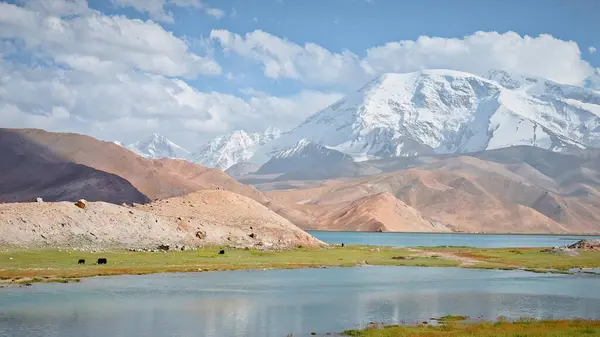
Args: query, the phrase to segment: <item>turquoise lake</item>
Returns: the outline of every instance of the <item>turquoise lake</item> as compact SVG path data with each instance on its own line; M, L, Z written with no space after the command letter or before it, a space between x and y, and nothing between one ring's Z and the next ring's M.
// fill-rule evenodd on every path
M30 287L0 289L0 336L21 337L129 337L134 336L157 337L194 336L225 337L230 336L283 337L290 333L294 336L309 336L311 332L325 333L360 327L369 322L402 323L410 324L449 314L462 314L478 319L495 319L500 316L516 319L523 316L537 318L600 318L600 277L592 275L559 275L530 273L522 271L477 270L454 268L386 267L342 268L220 272L104 277L89 278L75 284L35 284Z
M525 247L550 247L566 245L577 242L582 239L600 239L600 236L554 235L517 235L493 234L431 233L416 233L364 232L344 232L322 231L307 231L312 235L327 243L334 244L339 244L343 243L348 244L390 246L465 246L484 248Z

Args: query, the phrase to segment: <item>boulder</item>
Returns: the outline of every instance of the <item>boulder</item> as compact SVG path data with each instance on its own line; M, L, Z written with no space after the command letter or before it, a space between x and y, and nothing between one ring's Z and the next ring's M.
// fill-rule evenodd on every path
M600 239L585 239L577 242L568 246L566 246L570 249L588 250L591 251L600 251Z
M78 200L75 204L78 207L82 209L85 209L87 206L87 201L83 199Z
M552 248L550 252L554 254L558 254L572 256L578 256L579 254L579 252L574 249L569 248L569 247L562 246L558 246L553 248Z

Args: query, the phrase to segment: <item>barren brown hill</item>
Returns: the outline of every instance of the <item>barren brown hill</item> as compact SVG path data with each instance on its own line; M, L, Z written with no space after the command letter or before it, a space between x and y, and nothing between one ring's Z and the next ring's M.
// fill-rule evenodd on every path
M113 143L101 141L88 136L70 133L52 133L37 129L2 129L3 132L9 132L19 135L29 143L36 144L47 152L64 162L79 164L117 175L127 180L147 197L153 200L183 195L198 190L220 188L247 196L262 203L267 203L268 199L253 187L241 184L220 170L212 169L181 160L168 159L154 160L145 159L126 149Z
M299 246L316 246L322 243L252 199L228 191L200 191L185 196L168 199L141 206L127 207L101 202L92 202L82 209L70 202L50 203L42 203L0 204L0 245L12 245L34 247L115 248L156 248L160 245L196 247L206 245L217 245L271 249L293 248Z
M386 192L374 195L370 195L360 199L341 209L325 216L320 220L317 227L332 230L352 231L405 232L449 232L451 229L436 221L424 216L419 212L393 196Z
M311 236L293 224L270 209L247 197L224 190L206 190L191 193L181 197L176 197L164 200L160 200L150 204L137 206L136 209L140 209L160 216L167 217L177 222L179 227L189 231L204 230L202 226L207 223L214 226L210 235L220 242L225 242L229 241L237 245L243 244L264 247L277 247L281 246L290 247L294 245L313 246L319 242Z
M86 166L70 162L56 156L52 152L36 143L29 140L19 133L0 128L0 202L30 202L40 197L48 201L59 201L84 199L94 201L100 200L119 204L125 202L145 203L150 200L126 180L116 175Z
M530 182L524 177L513 172L504 165L469 157L451 157L415 168L401 171L354 179L334 181L315 187L297 190L271 191L266 193L274 200L311 216L316 219L311 225L317 228L328 229L332 224L323 220L338 214L344 214L346 205L383 192L387 192L424 215L458 231L489 232L592 233L600 232L600 215L593 211L599 203L595 197L590 197L596 190L588 186L589 190L585 200L562 195L557 192L550 191ZM354 218L360 219L361 213L355 212ZM394 221L383 225L392 228ZM355 222L349 218L347 222Z

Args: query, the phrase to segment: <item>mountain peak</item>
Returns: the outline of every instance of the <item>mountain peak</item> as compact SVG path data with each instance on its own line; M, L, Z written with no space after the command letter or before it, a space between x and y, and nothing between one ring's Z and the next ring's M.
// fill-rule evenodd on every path
M288 149L304 139L350 155L357 161L382 158L437 153L452 153L471 152L517 145L531 145L556 151L571 147L600 146L600 94L592 90L556 83L549 80L516 75L500 70L491 71L486 78L465 72L440 69L429 69L410 73L386 73L372 80L361 88L311 116L294 129L257 151L251 161L261 164L266 162L280 151Z
M135 142L126 146L129 149L141 156L152 159L167 158L186 159L190 156L190 152L161 135L156 133L154 133L144 140Z
M243 130L235 130L228 134L219 136L212 139L200 147L192 156L193 161L204 166L217 168L222 170L226 170L236 164L246 161L253 156L255 150L270 141L277 138L281 135L281 131L275 127L269 127L263 132L250 133Z

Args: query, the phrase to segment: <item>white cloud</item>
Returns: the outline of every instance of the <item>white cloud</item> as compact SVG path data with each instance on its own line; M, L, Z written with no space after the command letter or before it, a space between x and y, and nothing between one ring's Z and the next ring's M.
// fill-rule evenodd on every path
M316 83L342 83L348 81L354 81L358 78L366 76L359 66L359 58L351 52L333 53L318 45L311 43L300 46L284 39L272 35L261 30L257 30L243 36L224 30L212 30L210 37L219 42L226 52L233 52L242 56L251 58L262 63L264 67L264 75L270 78L291 78Z
M413 71L424 68L445 68L466 71L478 74L485 74L492 69L499 69L524 75L538 76L565 83L574 84L580 84L594 70L587 62L581 59L581 52L577 44L571 41L564 41L545 34L535 37L521 36L513 32L501 34L494 32L478 32L460 39L454 38L419 37L416 41L391 42L379 47L372 48L367 50L367 56L362 60L361 65L370 74L377 74L383 72L404 72Z
M180 39L151 21L132 20L122 16L107 16L93 10L82 11L77 15L66 14L74 11L62 9L38 10L0 2L0 125L7 127L36 127L56 131L68 131L85 133L107 140L131 141L153 132L162 133L177 140L193 144L216 134L242 128L259 130L268 125L275 125L285 128L292 127L307 115L339 98L340 94L326 94L305 90L294 96L276 97L255 93L241 98L234 95L211 92L199 92L180 78L221 71L212 59L192 53L187 44L201 47L211 42L200 39ZM17 52L29 53L34 62L7 57Z
M220 19L225 16L225 12L223 10L215 8L207 8L205 11L207 15L213 16L214 17L218 19Z
M143 137L152 132L158 132L182 142L193 144L218 134L241 128L253 130L259 130L269 125L291 128L315 111L326 106L342 96L336 93L328 94L312 91L303 91L299 94L286 97L273 97L257 91L248 91L245 99L232 95L213 92L206 93L198 91L181 80L136 72L99 77L77 70L31 68L3 60L0 64L0 125L7 127L34 127L57 131L72 131L85 133L107 140L121 140L128 142Z
M596 48L594 46L590 46L588 49L588 51L590 54L594 54L596 52Z
M210 57L204 57L191 52L185 41L164 30L161 26L150 21L132 20L122 16L105 16L97 12L70 18L61 18L0 2L0 38L21 40L24 44L25 50L33 52L37 57L76 69L90 72L100 75L110 71L114 72L135 69L168 76L182 76L188 78L193 78L200 74L218 74L221 70L218 64Z
M150 18L155 20L169 23L173 23L174 19L172 13L165 8L169 6L175 6L196 9L203 9L205 13L218 19L222 18L225 14L225 11L215 8L207 8L200 0L111 0L117 7L130 7L140 12L149 14ZM43 0L47 2L51 0Z
M255 60L263 64L265 77L274 78L291 78L315 84L340 84L349 83L355 87L367 78L386 72L409 72L427 68L445 68L470 72L483 75L493 69L500 69L524 75L543 77L560 82L572 84L581 84L585 78L593 72L593 68L585 61L581 59L581 52L576 42L560 40L549 35L541 35L537 37L521 36L513 32L501 34L494 32L480 32L461 38L441 38L421 36L415 41L407 40L389 43L366 50L366 56L362 58L350 51L335 53L313 43L307 43L303 46L259 30L241 36L225 30L213 30L210 37L219 43L223 49Z

